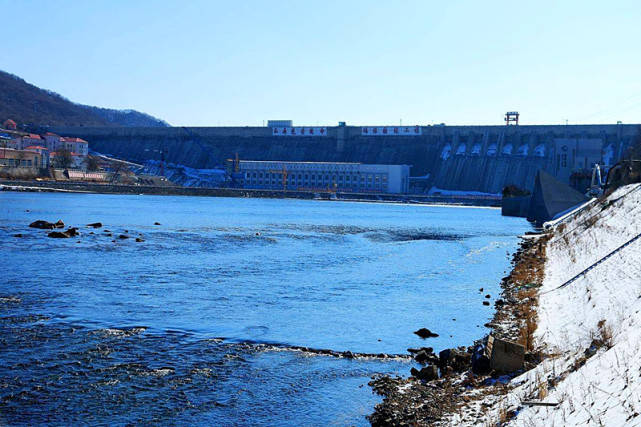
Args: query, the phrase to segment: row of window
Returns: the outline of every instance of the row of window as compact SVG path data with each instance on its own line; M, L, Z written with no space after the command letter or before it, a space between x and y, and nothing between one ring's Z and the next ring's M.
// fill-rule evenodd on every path
M382 191L387 189L386 185L382 185L381 183L361 183L360 185L356 182L352 184L348 183L337 183L321 182L308 181L302 182L292 182L288 181L287 184L288 188L292 189L299 188L330 187L334 188L367 189ZM256 187L265 187L282 188L283 184L281 180L272 179L274 180L259 180L255 181L253 180L245 182L245 187L249 188Z
M373 174L351 175L337 175L307 174L288 174L287 177L288 182L303 181L321 181L339 183L345 182L348 183L356 183L360 180L361 183L370 182L380 182L387 183L388 177L386 174ZM274 179L282 181L282 173L245 172L245 179L251 181L266 179L267 180Z
M0 166L17 167L30 167L35 166L35 165L31 159L0 159Z

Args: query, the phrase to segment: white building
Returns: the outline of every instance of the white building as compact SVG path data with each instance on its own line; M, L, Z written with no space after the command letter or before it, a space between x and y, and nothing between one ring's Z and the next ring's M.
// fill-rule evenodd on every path
M53 152L61 150L66 150L70 152L75 153L81 156L88 156L88 142L80 138L73 137L62 137L48 131L44 136L44 139L46 143L46 147L49 151Z
M50 132L48 132L44 134L45 143L45 147L50 151L53 152L60 148L59 146L61 137L60 136Z
M56 150L65 149L80 156L86 157L88 154L88 142L80 138L74 137L61 137L60 142L61 146L57 147Z
M391 165L350 163L316 162L262 161L238 161L238 172L242 177L242 184L244 188L259 189L281 189L305 191L327 191L388 193L407 193L409 186L409 165Z

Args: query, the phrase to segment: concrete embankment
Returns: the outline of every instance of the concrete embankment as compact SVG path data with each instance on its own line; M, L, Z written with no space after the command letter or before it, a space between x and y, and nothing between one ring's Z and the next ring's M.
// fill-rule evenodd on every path
M110 194L178 195L191 196L226 197L284 198L332 200L345 201L380 202L398 202L422 204L450 204L468 206L485 206L496 207L500 206L500 199L496 197L462 196L438 196L359 193L322 193L295 191L257 190L226 188L214 188L163 186L152 186L88 183L57 181L32 181L0 180L0 186L18 191L59 191Z

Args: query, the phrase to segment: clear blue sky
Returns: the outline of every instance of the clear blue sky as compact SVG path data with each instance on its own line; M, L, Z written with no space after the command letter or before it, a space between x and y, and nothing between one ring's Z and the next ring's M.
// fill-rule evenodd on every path
M432 124L501 124L504 111L520 110L523 124L582 123L641 123L641 4L637 1L547 1L523 2L459 1L243 1L146 1L124 0L60 1L0 0L1 26L0 69L16 74L29 82L57 92L76 102L115 108L133 108L162 118L174 125L261 125L264 119L291 119L300 125L368 124Z

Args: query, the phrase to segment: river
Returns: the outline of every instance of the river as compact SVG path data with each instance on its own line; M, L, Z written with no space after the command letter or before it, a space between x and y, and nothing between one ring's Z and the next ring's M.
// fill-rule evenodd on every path
M407 354L407 347L433 346L435 350L469 344L487 332L483 325L493 316L492 306L482 305L486 293L497 298L500 279L509 269L509 256L516 248L519 235L531 228L523 219L501 217L498 209L298 200L0 192L0 256L3 272L0 278L0 424L101 424L124 425L129 423L235 425L363 425L379 399L366 384L374 373L408 375L412 363L405 359L345 358L291 350L291 346L368 353ZM46 231L27 227L37 218L79 227L79 238L49 239ZM423 341L411 332L425 326L440 335ZM92 222L104 223L100 229L85 227Z

